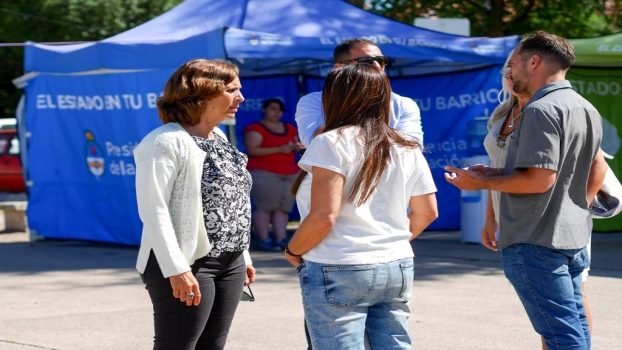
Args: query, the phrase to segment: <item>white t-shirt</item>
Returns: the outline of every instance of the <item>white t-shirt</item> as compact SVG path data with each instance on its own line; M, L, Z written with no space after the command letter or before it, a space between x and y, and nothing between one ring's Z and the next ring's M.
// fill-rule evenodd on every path
M366 202L358 208L348 200L352 185L364 159L362 142L358 137L360 127L344 127L341 131L335 130L318 135L311 143L299 162L299 166L309 173L298 190L296 198L302 220L309 214L311 187L311 167L321 167L346 176L340 211L335 224L330 233L315 247L304 255L305 260L329 264L366 264L383 263L414 256L409 240L411 236L407 214L410 197L437 192L428 165L420 150L394 145L391 150L391 161L385 169L375 190Z

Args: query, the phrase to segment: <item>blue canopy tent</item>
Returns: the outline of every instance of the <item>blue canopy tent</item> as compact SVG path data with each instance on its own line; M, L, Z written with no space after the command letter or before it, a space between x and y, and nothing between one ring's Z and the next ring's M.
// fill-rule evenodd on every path
M342 1L187 0L170 11L138 27L99 42L56 46L28 43L25 49L26 90L25 119L28 158L27 171L30 198L28 216L30 229L44 237L81 239L130 244L139 243L140 227L134 197L134 167L131 151L144 135L159 124L155 110L155 101L166 79L179 64L196 57L230 59L240 66L246 101L237 118L238 137L244 126L259 118L261 99L278 96L286 102L286 119L292 121L295 104L300 93L320 88L323 76L330 70L333 47L345 38L363 36L377 42L385 54L394 59L389 70L396 92L416 99L421 107L429 161L433 169L439 190L440 219L432 226L438 229L459 229L459 192L442 180L442 164L460 165L461 159L473 153L466 131L468 121L494 107L500 83L498 70L517 41L517 37L495 38L467 38L430 31L397 22L369 13Z
M26 46L25 71L67 73L103 69L151 69L172 68L194 57L227 58L239 61L249 74L300 73L317 73L317 62L331 64L332 50L336 44L350 37L367 37L378 42L388 54L395 59L393 73L408 76L418 73L425 74L502 63L507 53L516 43L516 37L494 38L473 38L456 36L427 30L387 19L368 12L340 0L322 1L287 0L283 1L239 0L188 0L168 12L135 28L95 43L56 46L33 44ZM425 69L412 70L423 64Z

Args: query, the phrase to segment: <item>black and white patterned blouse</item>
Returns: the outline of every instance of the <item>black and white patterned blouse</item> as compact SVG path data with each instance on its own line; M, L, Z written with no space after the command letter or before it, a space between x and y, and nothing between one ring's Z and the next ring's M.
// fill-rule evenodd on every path
M216 133L213 139L192 136L198 146L207 153L204 163L201 186L204 219L208 237L213 247L208 254L209 257L217 257L223 252L234 252L249 249L251 221L250 194L252 183L251 177L246 168L247 162L247 156L239 151L226 140Z

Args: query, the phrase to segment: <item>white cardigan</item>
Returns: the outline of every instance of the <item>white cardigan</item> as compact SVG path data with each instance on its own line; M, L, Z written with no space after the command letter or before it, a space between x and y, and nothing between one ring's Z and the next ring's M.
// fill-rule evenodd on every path
M142 237L136 265L138 272L144 273L151 249L154 254L165 278L183 273L191 270L190 265L197 259L206 255L212 248L207 236L204 222L201 192L201 180L206 153L198 147L189 134L177 123L167 123L149 133L134 150L136 169L136 190L139 215L143 223ZM252 264L248 251L244 251L244 256L247 266ZM218 128L213 129L226 139L224 133Z

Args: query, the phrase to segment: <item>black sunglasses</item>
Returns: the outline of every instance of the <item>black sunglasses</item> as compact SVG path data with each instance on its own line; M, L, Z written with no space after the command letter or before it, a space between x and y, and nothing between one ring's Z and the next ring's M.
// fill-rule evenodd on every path
M362 57L351 59L341 62L343 64L347 64L356 62L357 63L369 64L373 64L374 61L378 63L381 67L385 67L389 64L390 60L387 56L364 56L366 57Z
M247 301L254 302L255 300L255 298L251 288L250 289L250 285L246 284L246 286L248 290L248 292L245 290L242 291L241 299L239 300L243 301Z

